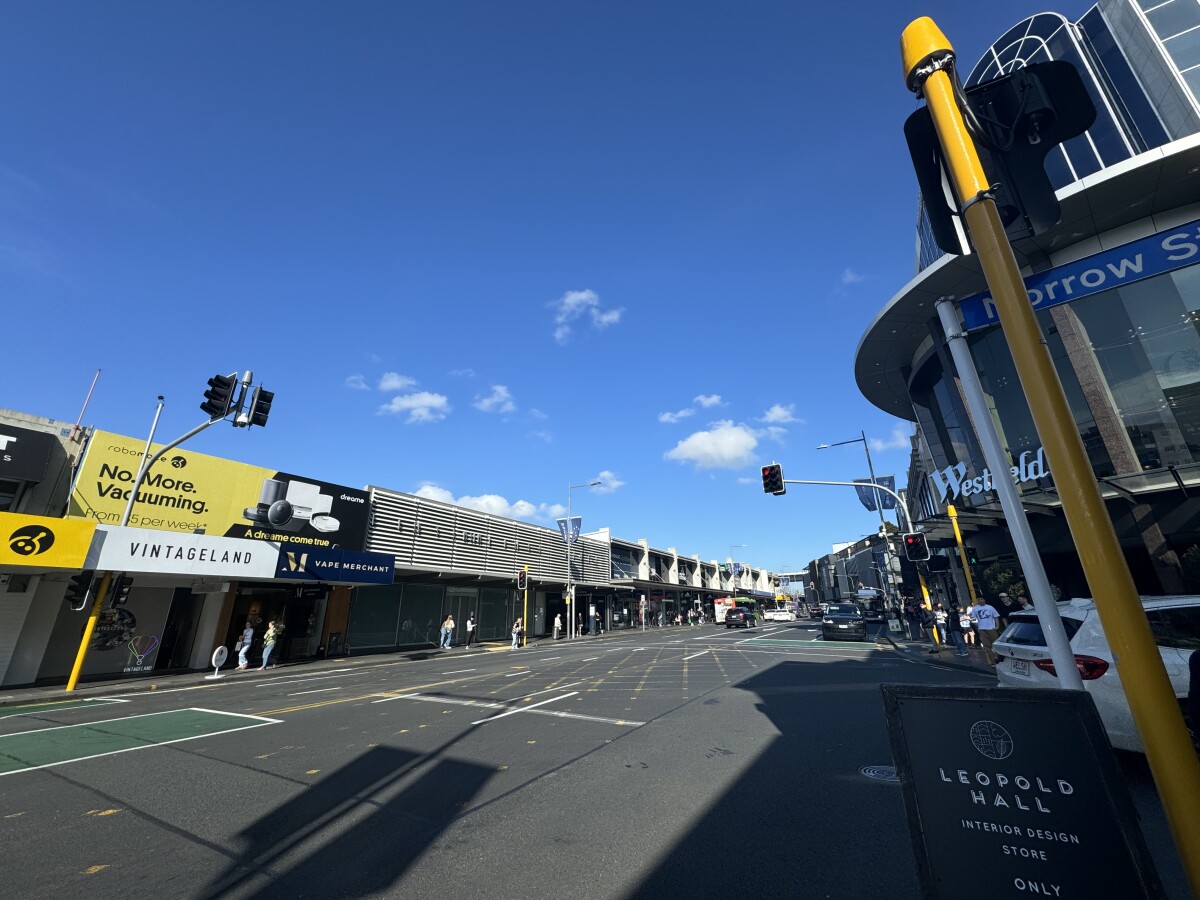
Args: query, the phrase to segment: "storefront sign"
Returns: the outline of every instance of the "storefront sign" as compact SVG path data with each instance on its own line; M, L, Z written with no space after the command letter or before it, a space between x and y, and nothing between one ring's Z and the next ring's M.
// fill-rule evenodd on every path
M1199 263L1200 259L1200 219L1166 232L1161 233L1025 278L1024 283L1031 304L1037 311ZM991 293L981 293L961 300L959 304L967 330L972 330L998 324L999 318Z
M964 463L960 462L952 466L930 473L928 477L932 481L942 503L950 502L973 495L985 493L995 490L991 471L985 468L980 476L968 477L968 471ZM1015 483L1024 483L1038 480L1049 475L1044 456L1044 450L1040 447L1036 452L1032 451L1021 452L1018 466L1013 466L1009 472Z
M0 536L4 537L0 549L0 567L11 566L45 569L82 569L96 528L95 522L7 513L0 513Z
M0 478L18 481L39 482L44 481L56 438L51 434L8 425L0 425Z
M992 900L1036 896L1060 899L1100 897L1145 898L1163 894L1137 823L1134 808L1090 695L1082 691L882 685L893 757L902 787L923 897Z
M209 579L244 578L275 578L279 554L278 545L262 541L245 540L198 534L182 534L139 528L100 525L97 530L97 538L88 557L87 567L107 571L197 576Z
M201 529L213 535L274 542L300 547L361 549L364 545L369 511L367 493L356 489L177 449L157 461L139 489L130 521L132 526L189 533ZM70 514L114 525L121 521L142 457L144 441L99 431L92 435L71 497Z
M322 581L362 584L389 584L393 582L395 559L392 555L371 552L321 549L306 550L284 547L279 552L276 576L281 579L310 579Z

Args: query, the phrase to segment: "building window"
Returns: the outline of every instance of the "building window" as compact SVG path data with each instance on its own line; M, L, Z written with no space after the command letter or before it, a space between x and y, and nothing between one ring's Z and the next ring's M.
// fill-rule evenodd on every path
M0 479L0 512L8 512L15 511L21 490L22 482Z

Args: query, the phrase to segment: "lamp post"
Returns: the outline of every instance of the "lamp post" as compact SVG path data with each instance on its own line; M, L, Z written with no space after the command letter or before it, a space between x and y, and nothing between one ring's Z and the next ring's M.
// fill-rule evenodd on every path
M730 582L732 598L736 606L736 566L733 554L734 549L739 548L745 548L749 545L741 544L730 544Z
M817 449L827 449L852 443L862 443L866 457L876 508L879 515L881 526L880 532L884 543L885 563L887 571L884 587L890 602L894 597L894 593L892 581L891 548L886 529L886 525L880 493L876 483L872 462L869 451L869 446L864 432L860 430L860 437L830 444L826 443L818 445Z
M567 548L567 579L566 584L568 608L568 635L569 639L577 636L576 621L576 612L572 587L571 571L572 559L572 528L571 517L572 493L574 489L601 485L603 482L599 480L573 485L568 484L568 501L566 525L564 532Z

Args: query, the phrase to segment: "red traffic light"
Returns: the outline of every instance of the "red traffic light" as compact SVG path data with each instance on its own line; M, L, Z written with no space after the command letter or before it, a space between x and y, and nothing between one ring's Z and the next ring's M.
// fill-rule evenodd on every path
M777 463L773 463L762 467L762 480L764 492L776 495L782 495L786 493L786 488L781 465Z
M930 559L930 551L925 534L920 532L904 533L903 537L906 559L910 561L924 561Z

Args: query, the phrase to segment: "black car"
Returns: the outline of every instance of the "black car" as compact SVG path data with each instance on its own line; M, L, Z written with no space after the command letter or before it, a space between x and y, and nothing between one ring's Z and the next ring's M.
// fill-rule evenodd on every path
M725 615L725 623L727 628L738 627L754 627L756 624L756 617L754 611L748 607L736 606L728 610Z
M867 640L866 621L858 605L854 603L829 603L822 620L822 637L826 640L838 640L849 638L860 640Z

